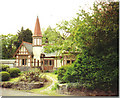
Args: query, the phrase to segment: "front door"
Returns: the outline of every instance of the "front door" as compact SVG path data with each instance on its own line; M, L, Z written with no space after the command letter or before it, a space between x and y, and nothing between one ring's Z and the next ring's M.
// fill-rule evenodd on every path
M50 71L48 70L53 70L54 64L54 60L48 59L50 60L46 59L45 58L43 66L43 70L48 71L46 70Z

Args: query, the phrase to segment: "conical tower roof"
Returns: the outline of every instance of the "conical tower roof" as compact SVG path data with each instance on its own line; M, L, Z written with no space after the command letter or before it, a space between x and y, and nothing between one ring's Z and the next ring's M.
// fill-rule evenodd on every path
M37 17L35 27L34 31L34 35L32 36L41 36L42 38L42 35L40 25L38 15Z

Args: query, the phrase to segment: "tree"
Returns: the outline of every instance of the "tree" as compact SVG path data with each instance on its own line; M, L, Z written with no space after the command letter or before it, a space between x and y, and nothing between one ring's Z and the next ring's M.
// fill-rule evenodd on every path
M2 59L8 59L13 58L13 54L15 53L16 49L15 44L14 46L14 42L16 42L18 37L16 36L18 35L9 34L7 35L0 35L0 36L2 39Z
M22 26L21 31L18 30L17 35L18 35L18 39L15 43L16 47L18 48L22 42L23 41L29 42L32 43L32 31L28 29L24 30Z
M43 36L43 40L42 38L43 44L46 44L45 48L44 46L45 52L54 52L60 50L61 50L62 46L61 46L64 40L65 40L63 36L62 37L59 31L58 32L55 28L51 28L50 26L44 31Z
M93 14L87 13L83 10L82 9L80 13L77 13L78 17L65 24L66 22L58 26L62 29L66 32L66 31L71 33L71 37L72 41L68 44L72 43L76 44L77 50L77 51L81 51L81 54L79 54L77 59L70 69L69 67L66 71L64 78L66 81L67 82L76 82L80 81L81 83L83 82L87 82L89 85L89 87L97 88L107 90L118 91L118 84L119 74L118 69L119 71L118 64L119 60L118 59L118 50L119 30L119 21L118 23L119 17L119 2L106 2L108 3L103 2L99 2L95 4L93 10L92 8ZM76 78L69 81L69 79L74 76ZM101 85L101 88L99 88L99 85ZM71 50L73 49L70 46ZM68 47L68 45L65 46ZM93 81L90 80L92 79ZM100 5L100 9L99 7Z

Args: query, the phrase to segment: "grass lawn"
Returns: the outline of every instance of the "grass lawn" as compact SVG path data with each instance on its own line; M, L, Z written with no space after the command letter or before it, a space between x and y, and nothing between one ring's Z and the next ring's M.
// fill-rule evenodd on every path
M8 81L6 82L17 82L19 79L19 77L15 77L17 78L12 78Z

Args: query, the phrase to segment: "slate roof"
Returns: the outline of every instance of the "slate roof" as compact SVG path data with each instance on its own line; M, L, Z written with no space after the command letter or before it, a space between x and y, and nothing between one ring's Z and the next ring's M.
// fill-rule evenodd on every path
M27 42L23 42L23 44L27 49L30 54L33 55L33 49L32 44Z

